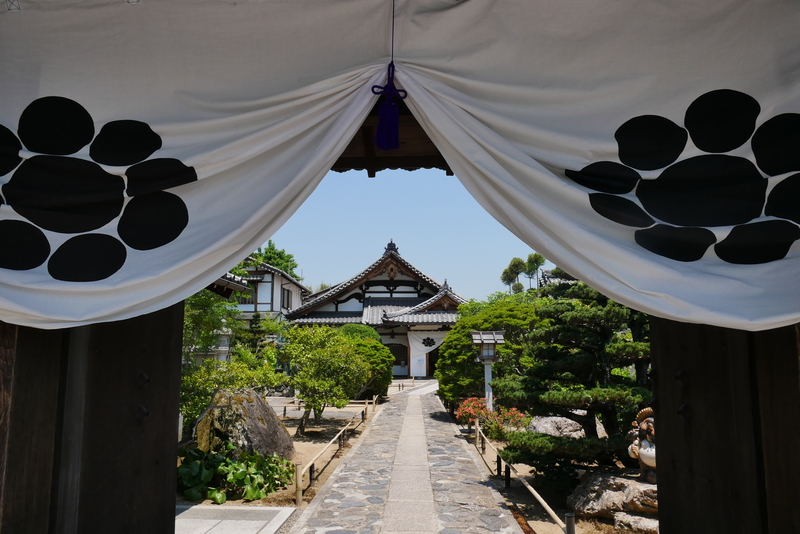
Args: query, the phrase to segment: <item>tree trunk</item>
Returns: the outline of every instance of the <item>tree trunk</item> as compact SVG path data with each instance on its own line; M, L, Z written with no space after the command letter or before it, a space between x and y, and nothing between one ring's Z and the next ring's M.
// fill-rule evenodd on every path
M318 408L314 408L314 416L315 424L319 424L322 420L325 406L323 405L322 407Z
M306 407L297 429L297 434L301 436L305 434L307 423L310 416L311 411L311 407Z

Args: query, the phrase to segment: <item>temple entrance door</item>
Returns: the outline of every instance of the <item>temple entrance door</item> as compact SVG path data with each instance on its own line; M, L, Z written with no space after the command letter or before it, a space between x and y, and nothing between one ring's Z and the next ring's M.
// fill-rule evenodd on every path
M438 346L437 348L427 353L426 372L426 377L433 377L439 357L438 350Z
M408 347L405 345L397 343L389 343L384 345L389 348L395 359L393 370L393 376L398 377L407 377L409 374L409 354Z

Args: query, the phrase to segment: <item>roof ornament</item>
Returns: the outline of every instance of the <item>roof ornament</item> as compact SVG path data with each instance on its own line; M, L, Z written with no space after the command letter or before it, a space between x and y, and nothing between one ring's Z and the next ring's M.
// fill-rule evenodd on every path
M399 256L399 251L396 244L393 243L393 240L390 239L390 241L385 248L385 254L387 254L391 252L396 252Z

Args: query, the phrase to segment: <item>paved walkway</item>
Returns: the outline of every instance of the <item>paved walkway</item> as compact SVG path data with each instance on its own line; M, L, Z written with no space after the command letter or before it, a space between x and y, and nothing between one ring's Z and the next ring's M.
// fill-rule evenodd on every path
M450 419L435 392L436 384L393 394L372 421L369 427L291 529L291 534L487 534L491 532L503 534L521 534L521 529L487 480L484 468Z
M419 386L399 392L392 390L389 402L382 406L358 441L318 492L315 498L294 523L288 534L522 534L521 529L487 479L485 469L474 451L461 436L459 428L453 424L435 393L437 384ZM272 534L279 530L294 508L194 506L176 510L176 534Z
M276 532L296 509L292 508L243 506L195 505L190 506L178 505L176 511L175 534L270 534Z

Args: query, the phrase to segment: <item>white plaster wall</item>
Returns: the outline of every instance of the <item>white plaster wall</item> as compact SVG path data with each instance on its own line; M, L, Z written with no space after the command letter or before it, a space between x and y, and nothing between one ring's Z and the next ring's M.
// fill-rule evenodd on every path
M356 299L352 299L352 300L339 304L339 311L363 311L363 304Z

